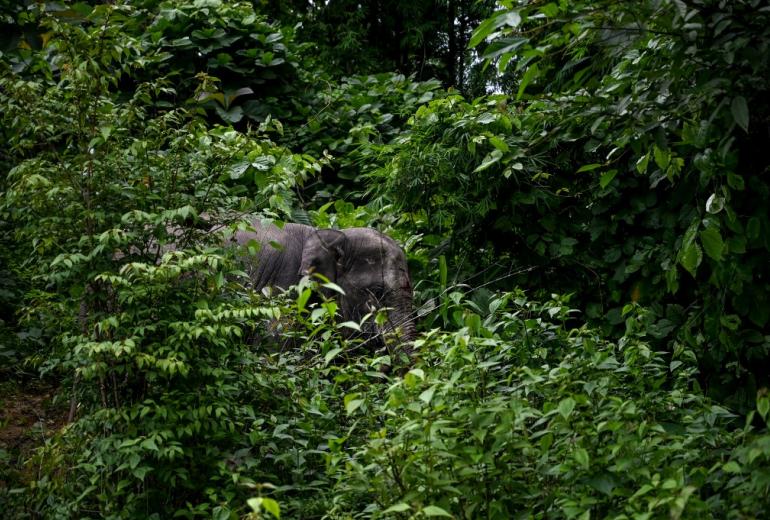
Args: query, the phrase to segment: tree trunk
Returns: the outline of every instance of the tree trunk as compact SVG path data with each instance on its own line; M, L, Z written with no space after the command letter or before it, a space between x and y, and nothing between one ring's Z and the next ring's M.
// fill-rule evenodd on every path
M458 62L457 35L455 27L455 23L457 16L457 9L456 0L449 0L448 5L447 27L448 41L448 54L446 62L449 80L448 87L457 85L457 66Z

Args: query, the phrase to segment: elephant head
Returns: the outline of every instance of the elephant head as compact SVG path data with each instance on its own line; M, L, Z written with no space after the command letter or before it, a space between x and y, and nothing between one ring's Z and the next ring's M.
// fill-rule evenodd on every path
M304 276L321 275L330 281L336 283L347 253L348 239L342 231L328 229L317 229L310 232L304 243L301 258L299 273L300 277Z
M391 336L401 341L411 341L415 334L412 316L412 289L405 254L395 241L376 230L368 228L352 228L343 230L313 230L304 245L300 275L321 274L342 288L345 294L340 300L342 315L345 319L360 322L365 315L383 309L387 309L387 320L379 326L373 318L364 323L363 335L378 337Z
M286 288L297 283L304 276L320 275L342 288L344 295L337 295L342 319L359 323L367 314L385 308L388 316L384 323L377 324L373 318L366 321L362 329L363 336L375 344L392 343L399 344L408 351L408 343L414 339L415 329L412 319L412 289L405 254L395 241L376 230L368 228L353 228L341 230L320 229L298 224L287 224L280 228L252 223L255 231L239 231L232 239L242 245L256 239L262 246L258 254L246 258L247 270L256 289L268 286Z

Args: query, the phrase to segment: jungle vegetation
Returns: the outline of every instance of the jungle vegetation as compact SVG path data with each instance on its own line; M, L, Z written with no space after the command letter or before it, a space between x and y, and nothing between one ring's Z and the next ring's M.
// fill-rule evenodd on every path
M550 519L763 518L770 509L770 150L770 8L763 0L392 0L160 0L68 1L1 0L0 5L0 444L0 508L5 518L495 518ZM288 294L266 295L251 289L236 259L208 230L211 220L227 226L243 215L330 228L373 226L399 241L409 257L419 334L412 359L366 348L343 332L333 301L311 296L318 284L309 281ZM284 323L282 348L268 339ZM155 245L172 242L176 247L162 256Z

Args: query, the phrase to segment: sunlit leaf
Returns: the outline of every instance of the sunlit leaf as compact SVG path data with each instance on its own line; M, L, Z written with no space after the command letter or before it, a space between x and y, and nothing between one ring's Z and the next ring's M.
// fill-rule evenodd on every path
M434 385L424 391L419 395L419 399L426 403L426 404L430 404L430 402L432 399L436 389L436 386Z
M706 210L708 213L715 214L719 213L724 207L725 201L724 197L718 196L714 193L707 199L706 204Z
M425 516L432 517L447 517L452 518L452 515L445 510L437 506L431 505L424 507L421 511Z
M352 414L356 410L364 403L364 400L360 398L360 394L356 393L345 395L343 400L346 411L348 415Z
M396 513L408 511L412 507L408 504L401 502L403 503L398 503L391 506L384 510L382 514L392 513Z
M469 48L475 47L493 32L499 28L505 25L512 27L518 26L521 22L521 17L518 11L510 10L502 10L495 13L480 24L474 31L468 43Z

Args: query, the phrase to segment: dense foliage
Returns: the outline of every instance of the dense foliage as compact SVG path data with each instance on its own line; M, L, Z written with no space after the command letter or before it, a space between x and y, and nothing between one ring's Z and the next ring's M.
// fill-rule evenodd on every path
M763 175L770 164L761 151L769 130L766 76L770 70L768 8L757 2L641 2L634 5L612 2L568 2L501 10L480 26L471 41L500 69L514 70L519 79L513 98L498 95L469 101L459 98L440 100L416 112L406 133L388 150L390 160L372 175L387 186L381 194L408 212L420 231L454 238L453 248L461 254L489 246L496 252L488 261L495 264L503 254L511 258L502 266L537 267L517 282L536 290L576 292L589 316L619 324L621 307L630 300L652 306L660 319L657 330L662 339L687 341L697 352L704 371L702 381L716 395L740 405L752 400L757 388L767 384L769 306L765 303L767 238L766 185Z
M0 511L17 518L422 518L758 518L770 508L770 336L768 292L768 161L761 148L770 134L767 87L770 64L770 9L758 1L526 2L425 2L337 1L144 0L107 2L0 2L0 132L7 146L0 150L0 374L0 407L10 413L17 390L54 387L60 424L28 449L0 442ZM375 226L399 240L409 256L421 331L410 364L342 334L336 307L310 280L283 296L256 293L221 237L242 226L246 215L332 227Z

